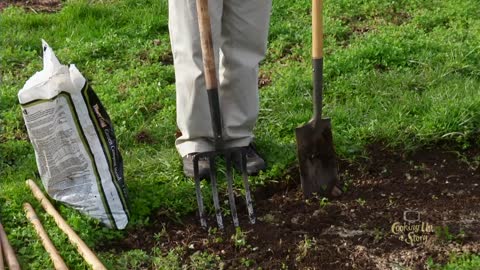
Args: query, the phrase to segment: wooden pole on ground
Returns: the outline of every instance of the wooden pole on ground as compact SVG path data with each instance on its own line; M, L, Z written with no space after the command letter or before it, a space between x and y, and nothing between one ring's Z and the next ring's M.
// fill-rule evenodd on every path
M50 239L49 238L47 233L41 223L38 217L33 208L28 202L23 205L27 216L27 219L31 222L34 227L37 234L40 238L44 247L49 254L56 270L68 270L68 268L64 261Z
M1 240L1 235L0 237L0 270L5 270L4 262L3 259L3 254Z
M61 216L42 192L35 182L31 180L27 180L26 183L28 185L36 199L38 200L47 213L53 217L58 227L65 233L66 233L70 241L77 249L86 262L91 265L94 270L107 270L106 268L93 252L75 232Z
M17 259L14 251L8 240L7 236L2 224L0 222L0 245L2 246L2 250L5 257L6 262L9 269L10 270L21 270L20 265Z

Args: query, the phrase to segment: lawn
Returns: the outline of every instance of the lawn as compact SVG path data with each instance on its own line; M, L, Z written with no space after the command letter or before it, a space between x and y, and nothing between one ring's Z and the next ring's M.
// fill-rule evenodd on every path
M132 215L128 230L137 231L150 226L159 212L168 219L179 221L196 210L194 184L182 175L181 160L175 149L175 82L168 32L167 1L138 0L63 1L61 10L49 14L11 6L0 11L0 208L1 219L24 269L45 269L53 266L22 211L22 204L27 201L33 204L38 213L43 213L24 183L27 178L39 181L34 154L24 126L17 94L28 78L41 69L41 38L45 39L53 48L62 63L74 63L89 80L112 118L123 157ZM339 160L352 163L368 158L368 147L375 144L407 153L440 145L459 152L478 149L480 129L480 3L476 0L423 0L377 1L326 0L324 4L325 40L325 112L332 120L335 145ZM268 170L251 180L257 188L283 179L287 171L297 164L294 128L306 122L311 117L310 1L274 0L270 28L268 53L260 68L260 116L255 132L258 147L268 161ZM166 268L171 262L173 270L188 247L179 247L168 253L157 247L147 250L100 251L100 257L111 269L131 269ZM125 238L128 233L110 230L63 205L55 204L68 222L91 247ZM86 269L86 265L49 216L40 214L42 222L71 269ZM456 252L450 262L429 260L430 267L450 269L480 269L480 257ZM194 268L206 262L217 263L222 261L221 256L201 251L181 262ZM480 160L476 153L471 160Z

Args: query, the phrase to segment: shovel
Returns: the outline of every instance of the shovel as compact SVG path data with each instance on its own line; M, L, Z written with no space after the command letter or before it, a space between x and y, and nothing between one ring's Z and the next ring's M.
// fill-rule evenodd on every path
M253 210L253 204L249 187L246 165L246 155L247 147L226 148L224 143L222 121L219 102L218 89L212 39L210 19L208 11L208 0L196 0L201 45L206 87L210 111L211 121L213 130L215 151L205 152L196 154L193 158L195 186L201 226L205 228L207 227L204 210L203 198L201 193L200 184L199 168L198 161L203 158L208 158L210 165L210 178L213 200L218 227L223 230L223 222L222 213L219 202L216 173L216 168L215 161L217 157L221 157L225 158L226 164L226 170L227 186L230 209L232 216L234 226L238 228L239 224L233 190L233 174L232 163L234 156L241 156L241 170L249 219L251 224L255 224L255 216Z
M313 107L314 113L312 119L306 124L300 127L295 130L302 188L305 198L310 198L315 194L328 197L335 197L340 195L341 191L337 186L338 180L336 156L333 144L331 122L329 118L322 119L323 67L323 41L322 0L312 0L312 53L313 75Z

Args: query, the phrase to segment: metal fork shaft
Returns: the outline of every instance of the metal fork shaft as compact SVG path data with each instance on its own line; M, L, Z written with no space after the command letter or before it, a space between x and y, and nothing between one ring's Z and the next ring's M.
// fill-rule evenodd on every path
M245 195L247 208L249 219L251 224L255 224L256 220L256 219L253 208L253 204L250 189L249 187L248 176L246 165L246 151L242 149L241 154L241 163L242 177L245 190Z
M227 185L229 200L230 208L234 226L237 227L239 226L239 222L238 219L236 206L235 199L233 191L233 181L232 164L231 160L232 156L232 153L227 153L225 159L226 157L226 167L227 181Z
M199 163L198 165L199 160L199 156L195 156L193 159L194 171L194 176L196 192L196 196L199 214L200 221L201 225L203 228L207 228L207 225L205 217L203 199L201 191L200 182L201 180L199 174Z
M216 173L215 158L214 156L209 158L210 168L210 179L211 183L213 200L217 222L219 229L223 229L224 228L222 214L219 202L219 198L217 184Z

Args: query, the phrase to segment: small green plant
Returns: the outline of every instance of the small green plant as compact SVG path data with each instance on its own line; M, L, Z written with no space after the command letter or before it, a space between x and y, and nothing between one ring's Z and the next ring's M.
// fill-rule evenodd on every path
M361 198L358 198L356 201L359 205L363 207L366 203L366 200Z
M190 256L190 269L206 270L213 269L218 269L219 263L220 265L221 260L219 256L211 253L205 252L197 251Z
M246 267L248 268L254 265L255 263L255 261L251 259L245 258L241 258L241 264Z
M166 254L162 254L162 252L159 248L155 247L152 250L152 265L153 269L172 270L182 269L182 259L185 253L184 249L180 247L175 248L171 250Z
M374 238L374 243L378 243L384 238L384 234L382 230L380 228L376 227L375 227L373 232Z
M466 235L465 231L462 229L461 231L460 229L458 233L452 233L449 227L447 226L439 226L435 227L435 234L437 238L441 241L446 242L456 242L461 243L465 239Z
M427 269L432 270L475 270L480 269L480 257L470 253L463 254L452 254L449 259L448 263L446 265L442 265L434 261L432 257L428 258L426 263Z
M231 239L233 242L235 247L237 248L241 248L246 246L247 244L247 237L246 233L242 231L240 227L237 227L235 231L235 234L232 235Z
M161 231L154 234L153 237L156 242L160 242L166 237L168 237L168 234L165 223L162 223L162 229Z
M448 226L437 226L435 229L435 234L438 239L445 242L449 242L453 240L454 238L455 237L451 234Z
M116 269L139 269L147 267L151 263L151 259L150 257L145 251L137 249L134 249L121 254L118 259L116 267Z
M316 244L316 239L314 238L309 238L305 235L303 240L300 241L297 246L297 253L296 258L295 258L298 262L303 260L315 246Z
M396 200L394 196L389 196L388 201L389 199L387 206L390 207L394 205L395 205L395 200Z
M324 208L330 204L330 202L328 198L324 197L319 200L319 204L321 208Z
M259 221L260 220L266 223L273 224L276 222L276 219L274 215L270 213L268 213L262 217L259 217Z
M222 243L224 241L221 235L221 234L218 233L218 229L216 227L212 227L208 229L208 232L209 238L213 238L213 242L216 243Z

